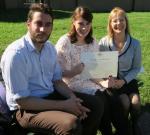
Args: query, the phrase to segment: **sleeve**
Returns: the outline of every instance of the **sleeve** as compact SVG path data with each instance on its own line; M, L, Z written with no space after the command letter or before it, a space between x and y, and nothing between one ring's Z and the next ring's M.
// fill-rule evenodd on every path
M57 58L56 57L55 70L54 68L54 73L52 81L61 80L62 78L62 70L59 63L58 62Z
M25 60L21 54L19 53L21 52L16 52L16 50L10 50L12 51L7 51L7 53L5 53L5 55L2 60L1 63L2 72L4 80L6 87L6 89L10 91L13 99L14 100L18 99L22 97L26 97L30 95L30 90L28 88L28 81L27 70L27 66Z
M98 41L94 38L93 41L92 45L94 46L94 51L93 49L94 53L96 50L96 53L99 49Z
M129 72L124 78L128 84L131 80L132 80L136 78L137 74L140 72L141 66L141 60L142 62L141 58L142 60L141 55L141 49L140 42L139 41L135 41L135 45L134 43L135 46L133 54L134 52L134 54L132 66L132 68Z
M101 38L98 44L99 46L99 51L109 51L108 45L107 41L108 43L108 39L106 35L105 37Z
M69 70L71 69L71 60L70 55L71 51L70 53L71 49L70 51L71 46L70 42L68 38L69 37L64 37L64 36L60 38L55 46L56 48L58 59L58 61L62 69L62 71Z

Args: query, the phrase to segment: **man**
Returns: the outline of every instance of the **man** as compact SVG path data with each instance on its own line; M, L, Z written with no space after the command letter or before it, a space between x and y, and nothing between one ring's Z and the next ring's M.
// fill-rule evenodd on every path
M2 57L1 61L1 65L3 77L6 87L6 91L7 103L10 109L15 115L17 121L21 127L28 129L31 131L46 134L53 133L57 135L96 135L97 128L100 122L103 111L103 104L98 98L89 95L76 93L74 94L61 79L61 70L57 62L57 58L55 49L48 40L52 30L53 23L53 19L52 12L46 4L33 4L30 8L28 15L27 25L28 33L24 36L7 47ZM82 124L82 130L80 129Z

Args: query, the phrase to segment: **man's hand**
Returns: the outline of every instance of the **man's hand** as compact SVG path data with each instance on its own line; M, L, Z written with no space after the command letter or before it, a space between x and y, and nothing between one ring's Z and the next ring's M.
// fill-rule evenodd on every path
M74 96L72 96L72 97L65 101L65 106L68 112L72 113L79 117L81 119L85 119L87 117L87 113L91 111L86 107L82 105L82 102L84 102L80 99Z

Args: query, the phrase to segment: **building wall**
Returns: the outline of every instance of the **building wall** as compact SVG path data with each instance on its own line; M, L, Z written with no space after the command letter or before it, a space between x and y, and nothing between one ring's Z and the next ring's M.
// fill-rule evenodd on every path
M78 0L78 4L80 5L84 5L88 7L92 10L99 11L110 11L113 7L117 6L121 7L127 11L130 11L132 8L132 0Z
M5 5L6 9L12 9L19 8L23 8L24 6L23 0L5 0Z
M0 10L4 10L5 8L5 0L0 0Z
M134 9L136 11L150 11L150 0L135 0Z
M51 7L54 9L58 9L69 10L73 10L76 6L76 0L50 0Z
M74 10L75 7L79 5L83 5L88 7L93 11L110 11L113 7L117 6L121 7L127 11L133 11L131 10L138 11L150 11L150 0L45 0L48 4L52 6L53 9L66 10ZM17 8L23 8L24 6L24 1L26 0L3 0L5 1L5 5L6 9Z

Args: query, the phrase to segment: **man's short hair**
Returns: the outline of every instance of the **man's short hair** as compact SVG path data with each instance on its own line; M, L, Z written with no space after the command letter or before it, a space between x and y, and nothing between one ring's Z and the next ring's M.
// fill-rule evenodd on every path
M41 3L35 3L31 5L30 8L28 15L27 21L28 20L32 20L33 16L33 15L35 12L39 12L47 14L51 16L53 20L53 17L52 8L50 8L47 4Z

